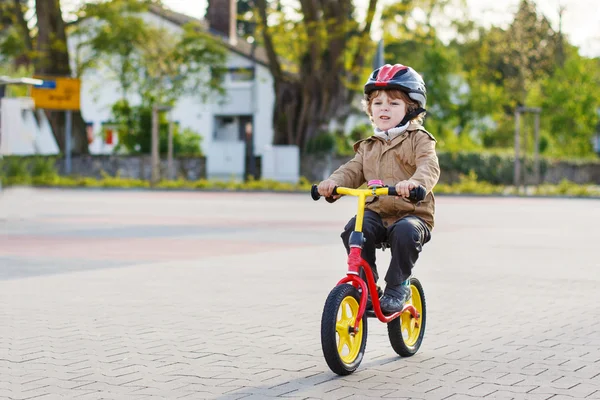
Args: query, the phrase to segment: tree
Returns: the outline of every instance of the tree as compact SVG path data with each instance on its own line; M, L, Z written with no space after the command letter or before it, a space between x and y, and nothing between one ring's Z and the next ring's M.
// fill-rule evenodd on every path
M296 144L303 150L307 142L328 124L332 119L343 118L350 113L352 100L356 96L358 87L368 73L363 67L373 51L369 35L378 0L370 0L365 20L362 26L356 21L354 5L351 0L328 1L324 0L299 0L299 9L294 10L302 14L300 20L290 19L291 12L283 12L277 2L273 7L264 0L256 0L258 22L257 27L262 35L262 41L269 59L269 68L274 80L275 101L274 112L274 144Z
M141 63L141 58L138 51L151 38L151 29L138 14L148 10L148 3L135 0L114 0L100 3L84 3L77 13L78 20L71 33L76 42L75 56L76 72L77 76L81 76L89 69L102 67L109 71L111 75L106 77L110 79L118 79L121 89L121 97L126 98L135 82L139 80L138 74Z
M221 86L226 54L225 47L195 23L190 23L182 27L182 33L174 33L147 23L142 18L141 13L148 11L149 6L156 6L152 1L142 2L134 0L113 0L108 2L84 5L78 12L79 20L74 35L78 38L77 51L78 70L81 75L88 69L101 69L110 71L106 79L115 79L120 83L121 99L113 107L113 116L119 126L120 142L128 152L145 151L150 143L150 116L154 105L173 106L181 96L191 94L205 102L210 95L224 93ZM128 100L133 93L141 97L141 104L131 105ZM176 149L180 145L176 136Z
M458 53L454 47L445 45L438 36L438 24L434 21L442 15L450 27L453 21L445 16L451 14L448 9L464 7L464 2L457 2L449 0L440 1L422 0L401 0L390 5L383 10L382 14L386 59L390 63L398 63L411 66L422 75L427 87L428 97L427 107L428 113L428 128L441 142L445 136L454 135L455 130L462 132L466 124L467 116L458 114L459 107L462 101L458 94L462 78ZM463 16L460 21L466 21Z
M552 28L548 20L542 15L538 15L534 3L529 0L522 0L512 23L506 31L498 28L492 29L486 37L482 40L489 49L489 58L487 63L488 79L505 86L511 100L510 107L514 109L515 105L523 105L528 93L535 81L545 78L553 73L556 63L556 56L559 38Z
M552 75L539 82L539 88L531 93L527 101L543 109L542 131L549 142L548 153L557 156L582 157L595 155L592 144L598 121L597 111L600 107L600 94L597 89L600 85L600 59L592 59L581 56L576 48L571 46L565 50L564 66L556 69Z
M61 76L71 76L71 72L66 37L65 25L62 15L60 0L36 0L36 6L37 26L36 57L34 61L36 74L40 75ZM76 110L73 114L73 146L72 150L74 154L89 154L85 123L80 112ZM65 152L65 131L66 121L64 112L46 111L54 136L61 151Z
M88 69L101 67L111 72L107 79L117 79L120 85L122 99L127 99L128 95L134 92L142 97L142 101L150 105L156 103L172 105L180 97L185 94L195 94L204 102L210 94L223 92L221 84L226 54L223 46L197 24L190 23L182 27L183 31L180 35L148 24L141 18L141 13L146 12L153 1L142 2L135 0L114 0L107 2L84 5L78 12L80 21L74 33L79 39L77 46L79 73L83 73Z
M27 67L30 65L33 54L33 43L30 31L28 27L28 22L25 18L25 13L28 8L26 0L12 0L0 2L0 53L3 58L12 58L15 67L18 68L23 66Z

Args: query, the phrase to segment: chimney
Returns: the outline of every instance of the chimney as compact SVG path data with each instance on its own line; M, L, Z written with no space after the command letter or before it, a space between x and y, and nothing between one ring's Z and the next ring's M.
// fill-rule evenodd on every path
M209 0L207 11L207 19L211 32L227 37L230 43L234 45L237 41L237 0Z

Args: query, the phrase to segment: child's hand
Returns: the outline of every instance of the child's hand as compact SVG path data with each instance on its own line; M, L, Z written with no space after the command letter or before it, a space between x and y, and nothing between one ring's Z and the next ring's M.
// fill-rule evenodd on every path
M397 193L399 197L403 197L408 198L410 195L410 190L419 186L417 182L409 180L405 180L396 184L395 187Z
M317 187L318 193L322 196L328 197L332 197L332 193L333 189L337 186L336 182L330 179L328 179L319 183ZM336 195L332 198L337 199L341 196L337 195Z

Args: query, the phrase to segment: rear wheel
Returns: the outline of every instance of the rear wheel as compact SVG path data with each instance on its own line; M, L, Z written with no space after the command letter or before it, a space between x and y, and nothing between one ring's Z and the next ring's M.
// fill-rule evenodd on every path
M391 344L396 353L403 357L408 357L416 354L420 347L424 336L426 323L426 302L423 287L417 278L410 278L411 299L406 303L414 306L419 317L415 319L410 312L406 311L392 321L388 323L388 335Z
M354 327L359 308L360 296L356 288L348 284L342 284L334 288L329 294L324 307L321 323L321 340L324 357L331 370L338 375L348 375L355 371L363 359L367 337L367 319L364 314L358 327L358 331L354 333Z

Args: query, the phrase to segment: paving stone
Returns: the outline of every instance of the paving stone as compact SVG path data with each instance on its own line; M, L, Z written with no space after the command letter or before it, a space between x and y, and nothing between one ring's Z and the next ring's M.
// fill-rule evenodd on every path
M320 319L327 294L346 272L345 254L338 235L356 208L351 198L344 198L332 205L312 202L307 195L51 190L22 191L10 189L0 196L0 212L9 196L16 205L28 203L28 218L1 218L0 263L0 398L97 399L338 399L485 399L514 400L600 399L600 310L594 301L600 288L595 239L600 233L589 221L600 220L598 201L547 199L437 197L436 226L430 243L426 244L414 273L424 284L428 307L426 333L422 347L414 357L399 358L390 345L385 324L370 318L365 358L355 373L341 378L331 372L323 359L320 340ZM390 252L379 253L378 263L384 272ZM569 209L569 218L547 218ZM577 309L577 330L568 317Z

